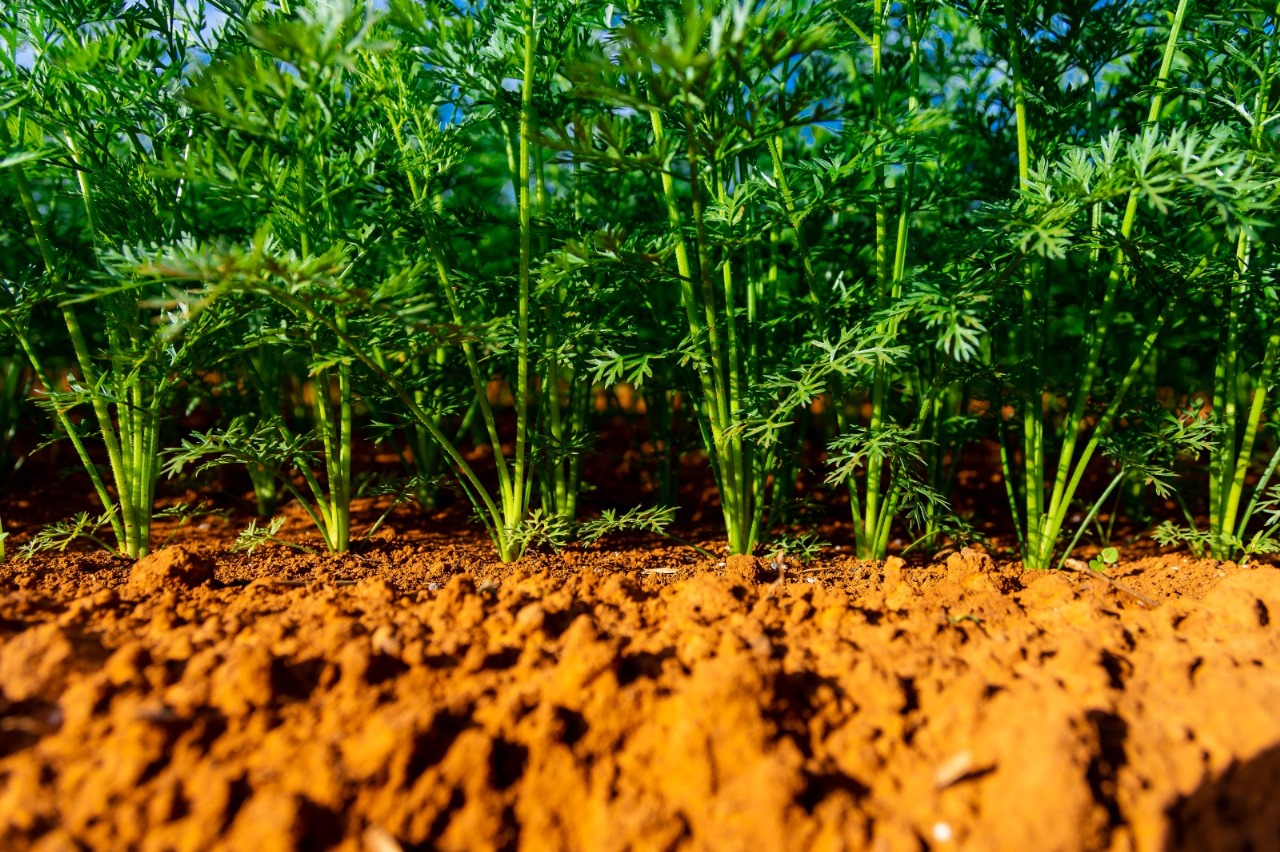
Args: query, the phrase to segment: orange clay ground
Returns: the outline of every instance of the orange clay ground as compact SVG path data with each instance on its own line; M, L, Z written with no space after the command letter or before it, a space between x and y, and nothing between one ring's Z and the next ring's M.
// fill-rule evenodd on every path
M691 550L638 539L500 565L483 539L463 526L419 532L401 514L362 554L320 557L269 545L251 557L226 553L232 530L218 521L182 530L172 545L134 566L90 551L0 565L0 850L542 849L1213 850L1278 848L1280 822L1280 569L1203 561L1133 547L1112 574L1123 588L1079 572L1025 574L969 549L916 563L862 563L837 553L783 570L749 557L697 562Z

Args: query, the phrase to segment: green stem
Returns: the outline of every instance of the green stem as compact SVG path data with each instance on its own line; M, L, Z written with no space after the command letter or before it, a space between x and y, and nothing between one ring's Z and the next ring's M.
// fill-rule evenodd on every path
M996 415L998 419L997 434L999 440L1003 482L1010 507L1011 516L1018 541L1020 551L1026 559L1030 552L1027 543L1025 529L1028 525L1022 513L1022 503L1019 499L1018 483L1025 480L1025 476L1019 481L1013 456L1009 449L1008 431L1002 411L998 410Z
M1023 275L1022 296L1022 324L1017 333L1020 337L1019 347L1025 363L1021 383L1021 406L1024 467L1021 492L1025 506L1024 531L1020 537L1023 541L1024 561L1036 566L1042 530L1045 481L1044 458L1044 415L1041 386L1042 363L1039 356L1042 351L1038 322L1045 296L1037 285L1042 279L1034 269ZM1025 191L1029 183L1029 133L1024 75L1021 58L1021 33L1014 2L1005 3L1007 35L1009 39L1018 154L1018 191ZM1006 478L1013 471L1006 465Z
M700 173L701 164L694 133L695 121L692 108L686 105L684 112L686 131L686 149L690 172L691 204L699 276L715 395L708 406L716 412L716 419L713 423L713 450L719 477L722 508L732 553L742 553L747 531L743 529L742 494L731 444L733 440L728 433L734 421L731 412L733 403L729 359L722 346L716 312L716 298L711 276L710 241L706 226Z
M1267 397L1267 391L1278 360L1280 360L1280 325L1277 325L1271 334L1263 361L1260 366L1244 434L1236 460L1234 475L1231 482L1225 511L1220 521L1221 528L1225 531L1236 529L1239 517L1237 537L1243 540L1244 528L1251 516L1248 512L1240 519L1238 514L1257 437L1261 429L1261 423Z
M890 262L888 212L883 195L887 192L884 163L884 144L878 141L875 147L874 183L877 193L874 209L875 234L874 265L877 311L883 311L888 307L890 299ZM857 543L860 558L873 558L881 508L880 503L883 473L883 458L874 454L868 464L864 505L865 517L864 528L872 534L870 539ZM883 40L884 18L884 0L873 0L872 40L873 110L876 133L881 134L884 121ZM874 441L884 427L886 415L887 366L877 361L873 376L869 438ZM876 329L879 336L887 331L883 322Z
M675 255L681 290L681 300L684 307L691 341L698 341L701 335L701 327L697 312L698 299L693 282L693 273L684 231L684 227L673 176L669 170L664 168L660 177L668 218L668 223L675 240ZM708 417L713 419L712 401L715 397L715 388L707 371L697 370ZM663 121L659 112L655 110L650 113L655 142L655 150L660 150L665 138Z
M797 250L801 258L805 283L814 301L815 318L821 320L821 326L825 327L828 323L823 310L829 299L829 288L822 287L815 273L810 249L803 235L799 213L783 165L783 145L781 137L772 137L766 140L772 160L774 181L778 188L788 220L795 235ZM771 277L776 279L776 263L771 272Z
M353 412L353 396L350 365L343 363L338 368L339 417L338 432L337 482L330 482L330 493L334 502L336 522L335 539L335 552L346 552L349 546L351 527ZM343 331L347 331L345 318L340 312L336 322Z
M710 280L705 224L702 217L699 168L692 111L686 107L685 115L694 225L707 344L703 351L711 368L697 370L701 391L702 420L725 515L726 529L732 547L738 536L735 517L731 508L737 501L737 490L731 478L734 473L723 464L725 433L729 422L728 405L715 311L714 292ZM704 330L697 309L700 301L687 245L673 176L667 168L660 173L670 228L675 236L675 252L683 302L691 340L700 343ZM656 150L661 151L665 137L663 122L657 110L650 112Z
M514 401L517 417L513 474L510 491L506 496L504 523L509 529L524 521L526 511L526 457L528 448L530 380L529 371L529 319L532 257L532 233L530 187L530 140L533 134L534 112L533 99L536 13L530 1L526 6L528 18L524 36L524 73L522 87L519 153L519 202L520 258L517 333L517 384ZM507 552L503 554L504 561L518 558L519 553Z
M1238 537L1243 540L1248 522L1252 519L1256 511L1257 506L1270 483L1272 477L1280 464L1280 446L1272 456L1266 468L1254 489L1253 493L1243 515L1238 531Z
M300 464L304 477L312 491L323 521L319 529L329 550L336 551L336 539L334 535L338 525L337 516L339 509L334 498L334 488L338 482L337 448L338 438L330 409L332 392L329 370L322 370L317 372L311 381L313 411L321 439L325 475L329 488L325 489L310 471Z
M763 506L763 501L753 501L752 481L749 475L750 463L739 431L734 430L726 448L738 494L735 525L737 534L731 544L733 553L748 553L752 550L757 526L751 519L755 513L754 505ZM737 325L732 258L727 246L722 261L722 276L725 310L725 336L730 416L730 424L741 423L741 403L743 392L742 366ZM722 169L714 169L718 195L722 206L730 204Z

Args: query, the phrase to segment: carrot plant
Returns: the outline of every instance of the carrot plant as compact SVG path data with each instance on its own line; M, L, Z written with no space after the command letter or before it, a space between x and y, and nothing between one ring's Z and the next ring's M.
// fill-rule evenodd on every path
M1258 512L1270 505L1265 498L1280 460L1278 454L1257 458L1269 403L1274 406L1272 390L1280 374L1280 313L1272 273L1276 257L1269 232L1241 228L1237 233L1224 235L1220 252L1228 257L1230 272L1207 295L1208 327L1216 333L1210 416L1217 429L1217 439L1209 454L1208 523L1202 531L1193 517L1185 527L1166 522L1158 535L1164 542L1185 541L1199 554L1225 560L1280 549L1272 522L1251 536L1250 527L1259 517ZM1186 90L1187 111L1198 113L1202 122L1216 122L1252 167L1273 175L1276 162L1273 122L1280 113L1280 37L1277 33L1280 8L1260 6L1227 14L1211 14L1199 23L1189 53ZM1251 484L1250 473L1261 461L1261 477Z
M839 16L851 39L841 64L852 92L844 112L845 138L831 148L836 158L819 160L814 171L833 188L812 200L832 212L833 225L819 241L849 240L854 247L838 270L858 285L834 319L839 327L863 328L870 340L898 357L878 359L866 387L835 381L829 391L838 403L830 480L848 483L857 553L864 558L884 558L895 521L905 520L920 540L937 539L948 515L946 496L960 447L948 431L964 413L952 410L963 398L961 385L986 330L981 316L984 297L973 288L952 235L938 227L937 209L965 189L955 178L973 157L973 150L947 150L958 123L956 98L945 83L963 63L937 49L949 23L946 12L933 3L888 4L875 1L847 7ZM865 420L856 410L865 405Z
M133 558L149 551L161 424L174 393L191 370L198 334L177 338L168 332L186 327L188 319L167 292L131 275L116 260L122 247L171 234L184 215L181 187L156 169L168 153L185 145L185 120L172 98L201 35L177 22L178 11L169 4L73 4L16 1L0 12L0 145L4 145L4 194L26 216L27 245L34 248L33 265L5 281L8 299L1 321L19 344L41 387L41 401L82 462L104 511L98 525L109 526L116 543L111 549ZM51 530L40 542L55 544L85 532L85 524ZM94 438L100 440L108 458L105 477L89 447ZM57 358L62 351L72 356L65 382ZM55 314L62 329L51 335L47 314Z
M268 396L265 416L250 427L241 420L225 431L197 436L171 463L174 470L205 452L216 462L239 462L276 476L302 503L330 551L345 552L352 542L353 449L356 433L357 363L343 341L362 334L351 290L375 249L359 243L370 235L360 208L372 193L367 174L374 169L382 140L357 136L367 118L353 86L351 62L362 51L379 49L371 40L372 11L332 4L298 8L296 15L266 10L239 19L241 39L223 37L209 64L184 91L185 100L204 118L201 135L172 167L226 215L236 209L251 226L262 290L283 313L279 334L266 342L269 358L285 358L271 349L297 353L307 365L305 392L315 432L298 434L280 414L271 415ZM257 389L269 395L275 392L268 377ZM290 477L300 475L306 487L300 492ZM229 303L207 313L226 313Z
M1035 127L1031 95L1058 85L1056 67L1043 65L1048 49L1068 49L1033 9L1008 4L1003 29L990 33L1008 66L1012 132L1016 139L1018 199L1000 226L1009 231L1014 252L1003 256L998 284L1017 282L1020 304L1010 336L1017 422L999 424L1005 471L1026 566L1049 568L1073 500L1104 436L1115 425L1131 388L1139 381L1153 349L1190 290L1207 284L1221 268L1210 261L1217 233L1249 234L1260 197L1245 159L1217 133L1159 124L1182 34L1187 4L1183 1L1157 19L1164 34L1164 50L1152 77L1142 129L1126 137L1115 130L1088 147L1065 145ZM1058 359L1067 343L1060 311L1071 302L1079 304L1083 322L1073 360L1074 375L1059 416L1045 406L1046 391L1053 406L1058 392L1045 386L1051 358ZM1123 320L1136 326L1122 334L1137 343L1110 354ZM1172 224L1186 224L1189 231L1175 245L1165 238ZM1153 235L1143 238L1140 213L1147 213ZM1054 288L1065 277L1081 289L1071 292Z
M441 4L415 0L243 0L216 2L14 0L0 9L0 322L18 357L0 362L0 444L31 392L88 475L101 507L42 532L27 546L60 548L84 538L134 558L148 552L158 475L232 464L247 468L258 516L240 545L281 542L280 501L291 497L311 518L327 549L342 553L384 521L353 530L352 503L361 494L434 507L443 475L465 494L503 559L628 527L665 534L679 499L678 471L704 456L729 552L812 555L823 545L808 525L814 508L848 499L856 554L873 559L971 534L951 509L952 491L980 478L967 462L990 450L1025 566L1054 567L1092 534L1108 546L1123 512L1134 525L1178 509L1157 537L1223 559L1277 550L1280 453L1274 433L1280 342L1271 228L1276 184L1277 8L1265 4L1226 8L1180 0L1087 3L762 0L529 0ZM586 507L602 407L645 427L620 440L650 455L657 508ZM395 448L403 474L384 480L354 462L364 438ZM167 424L191 396L207 421L176 443ZM1200 497L1172 472L1208 481Z
M237 293L273 302L289 313L300 340L311 347L311 386L323 478L294 463L312 491L312 514L331 549L344 550L350 538L351 452L359 378L368 380L363 404L382 420L381 431L408 423L428 436L475 507L503 559L516 559L534 539L562 540L572 526L581 464L573 459L590 390L586 369L570 368L573 324L538 320L569 310L573 268L535 228L534 206L551 204L538 164L535 86L555 69L539 61L538 40L554 31L533 6L445 11L409 3L396 4L390 22L368 7L334 2L239 20L244 40L228 39L185 96L211 123L182 165L200 193L253 230L227 228L219 242L169 246L138 265L157 278L206 282L202 311ZM496 130L505 144L515 201L504 222L465 205L486 199L459 137L466 130L485 135ZM260 429L197 436L178 458L183 462L206 451L221 460L253 461L284 471L282 451L297 462L303 446L278 429L275 450ZM496 484L458 446L470 426L488 444ZM530 510L540 462L546 462L542 490L545 513ZM513 436L498 405L504 384L513 409ZM448 386L460 359L471 393ZM492 49L468 55L478 32L488 33ZM249 442L237 450L227 443L232 436ZM504 85L511 78L521 81L513 94Z
M552 160L541 141L543 123L556 121L559 104L557 76L591 31L585 27L585 9L570 4L548 3L469 7L448 12L408 2L391 5L401 38L428 59L430 70L422 75L391 64L381 68L390 78L383 107L399 149L400 177L418 221L412 224L431 263L451 321L458 327L491 321L494 305L485 303L485 287L476 277L486 274L496 284L515 288L490 294L515 303L514 340L460 340L477 410L496 462L503 528L517 531L529 516L535 485L540 496L541 515L567 531L575 524L581 479L581 452L592 385L581 364L579 341L585 334L577 295L584 284L572 265L561 262L560 244L579 213L575 172ZM512 188L516 228L490 229L478 240L475 228L458 227L459 206L473 201L493 203L483 193L502 192L469 168L466 176L443 169L422 169L421 153L443 143L440 125L447 111L452 134L467 130L506 154L496 173ZM502 372L516 412L513 452L508 460L488 386L495 373L484 357L496 362L505 343L514 356ZM477 242L499 250L494 258L466 258ZM505 258L518 257L514 281ZM454 196L454 212L442 199L446 191Z
M827 376L865 373L883 353L849 333L823 334L832 329L823 322L814 341L806 342L803 331L821 311L821 280L782 261L779 233L797 225L797 209L784 202L783 137L821 121L828 115L808 61L835 41L833 21L825 10L805 4L780 2L749 6L733 3L648 7L634 2L618 12L604 56L578 72L582 99L608 109L582 112L562 144L582 161L604 171L647 174L666 214L665 233L656 234L635 222L633 233L607 232L593 243L601 261L615 264L643 294L654 320L669 327L655 337L669 341L667 352L612 352L597 361L602 372L639 378L653 373L651 361L675 358L690 371L682 385L693 405L717 485L730 553L749 553L770 534L772 504L796 474L788 449L799 415L824 389Z

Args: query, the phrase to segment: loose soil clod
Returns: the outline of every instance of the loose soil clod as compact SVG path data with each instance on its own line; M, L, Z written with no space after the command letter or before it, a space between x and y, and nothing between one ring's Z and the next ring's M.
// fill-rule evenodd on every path
M136 562L130 570L128 587L133 591L145 594L157 592L167 588L193 588L213 578L213 561L208 557L183 546L176 546L163 549Z

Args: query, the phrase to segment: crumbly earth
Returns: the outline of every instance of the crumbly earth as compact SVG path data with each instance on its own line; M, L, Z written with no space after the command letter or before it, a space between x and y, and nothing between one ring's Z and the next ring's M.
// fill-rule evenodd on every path
M366 552L337 559L268 546L249 558L203 542L171 545L136 565L87 552L0 565L0 847L7 850L576 849L1166 850L1275 848L1280 823L1280 570L1169 556L1128 556L1112 574L1124 589L1083 572L1029 574L968 549L922 565L864 563L837 555L783 570L749 557L703 562L674 547L574 550L502 566L474 535L415 537L386 530Z

